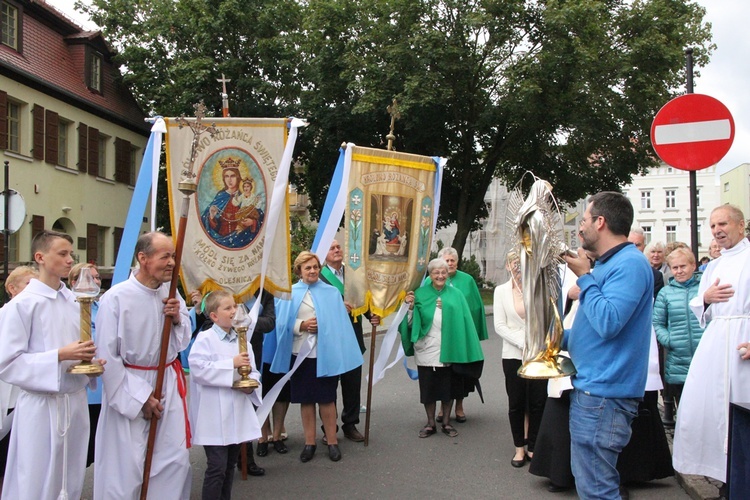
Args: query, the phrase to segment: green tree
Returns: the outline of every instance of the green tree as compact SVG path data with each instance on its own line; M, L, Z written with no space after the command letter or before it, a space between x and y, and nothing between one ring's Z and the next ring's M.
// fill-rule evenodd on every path
M303 50L307 53L303 76L311 83L303 91L301 104L311 118L307 187L314 195L325 190L335 158L328 138L379 147L389 119L384 109L396 96L402 110L397 148L409 152L448 157L440 209L440 224L457 223L457 233L452 245L461 255L469 232L486 213L484 194L495 176L513 186L528 169L551 182L559 199L571 202L589 193L628 185L632 175L654 164L649 138L650 123L656 111L670 98L685 79L683 50L693 45L697 65L705 64L712 49L709 25L703 23L704 8L683 0L604 1L600 0L366 0L356 3L349 0L310 0L305 17Z
M702 21L706 10L689 0L181 0L92 0L92 7L85 8L120 54L117 59L125 68L124 77L145 109L162 114L190 113L192 104L201 99L218 112L220 100L215 79L223 72L231 81L233 115L276 116L289 113L308 118L311 124L301 135L297 150L307 172L293 181L312 196L314 213L322 207L341 141L382 148L390 119L384 109L397 97L402 117L398 122L396 148L410 153L447 156L439 224L457 223L457 234L451 245L462 255L467 236L487 213L483 196L494 177L514 186L527 170L551 182L560 201L571 202L596 191L618 189L656 162L649 141L650 124L655 112L675 94L685 80L684 49L693 46L696 68L706 64L711 51L710 26Z
M115 60L123 66L123 79L144 109L152 113L167 116L192 115L194 104L202 100L215 115L221 116L220 84L216 80L223 74L232 81L227 86L231 92L230 113L235 116L281 116L296 101L299 90L295 72L297 66L295 37L298 33L302 5L292 0L92 0L89 6L79 1L76 6L101 27L104 35L118 53Z

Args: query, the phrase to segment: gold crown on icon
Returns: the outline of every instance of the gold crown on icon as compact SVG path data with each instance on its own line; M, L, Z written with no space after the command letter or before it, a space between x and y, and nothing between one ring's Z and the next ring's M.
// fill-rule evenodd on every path
M241 162L238 158L227 157L225 160L219 160L219 164L223 170L232 169L239 169Z

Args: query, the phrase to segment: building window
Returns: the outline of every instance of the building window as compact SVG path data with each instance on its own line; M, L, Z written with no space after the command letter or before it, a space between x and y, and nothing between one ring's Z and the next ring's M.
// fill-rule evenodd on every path
M676 204L675 195L675 190L671 189L667 190L665 190L665 194L666 208L675 208Z
M641 194L641 209L651 209L651 191L642 191Z
M7 115L8 145L8 150L13 152L20 153L20 138L21 126L20 122L21 110L20 112L21 106L17 103L8 100Z
M725 182L724 185L724 192L728 192L729 190L729 182Z
M68 152L69 131L71 123L60 118L58 126L58 151L57 164L66 167L68 166Z
M18 8L6 1L2 1L0 4L0 43L1 43L19 52L19 46L20 22L21 16Z
M97 263L100 267L105 265L104 261L106 253L105 254L106 247L105 243L107 234L110 228L98 226L97 251Z
M110 138L107 136L105 136L100 133L99 136L99 142L98 155L99 159L98 164L98 177L106 178L107 170L106 166L107 154L107 143Z
M667 243L671 243L676 241L677 231L677 226L675 225L667 225L665 226L666 230L666 241Z
M645 245L646 245L650 244L652 237L652 226L641 226L642 231L643 229L644 235L644 241Z
M94 50L90 50L88 56L87 85L90 89L98 93L102 94L102 55Z

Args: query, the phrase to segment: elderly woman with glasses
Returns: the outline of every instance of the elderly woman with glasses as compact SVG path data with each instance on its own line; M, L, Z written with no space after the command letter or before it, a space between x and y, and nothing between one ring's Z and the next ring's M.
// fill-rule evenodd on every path
M454 374L457 368L475 363L481 363L484 359L481 346L467 301L460 290L446 285L449 273L449 266L442 258L431 260L427 268L431 282L406 295L405 302L409 304L409 313L400 326L402 343L407 356L414 356L419 375L420 401L424 406L428 423L418 432L421 439L436 433L436 402L441 401L443 419L442 432L453 438L459 434L449 422L454 399L464 396L463 376Z

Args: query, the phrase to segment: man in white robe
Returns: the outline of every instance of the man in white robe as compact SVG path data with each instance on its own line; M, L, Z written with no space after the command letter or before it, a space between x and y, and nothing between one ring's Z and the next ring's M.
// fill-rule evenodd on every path
M21 389L14 414L2 499L41 499L56 498L64 490L70 498L80 498L84 480L89 429L88 406L85 388L89 381L88 376L68 374L67 369L79 360L92 360L96 351L92 341L80 342L80 310L71 291L60 280L67 276L73 263L71 238L67 235L51 231L42 231L32 241L32 254L40 269L39 279L32 279L24 291L4 307L0 320L0 379Z
M96 435L95 454L94 499L139 499L151 418L159 418L149 479L148 499L189 499L192 478L189 457L189 427L184 396L184 373L176 355L188 346L191 338L190 321L184 301L180 298L168 299L169 285L174 267L174 246L170 238L160 233L146 233L139 238L135 251L140 266L127 281L118 284L103 295L96 320L101 356L109 362L103 378L104 385L102 409ZM158 398L153 394L156 378L164 320L172 322L162 396Z
M744 236L744 217L739 209L730 205L722 205L711 212L710 223L713 236L722 248L721 258L711 261L702 276L698 294L690 303L691 308L706 329L693 358L686 380L677 418L673 455L673 467L681 473L703 475L726 482L728 415L730 402L750 402L750 360L738 354L738 348L750 339L750 264L750 244Z

